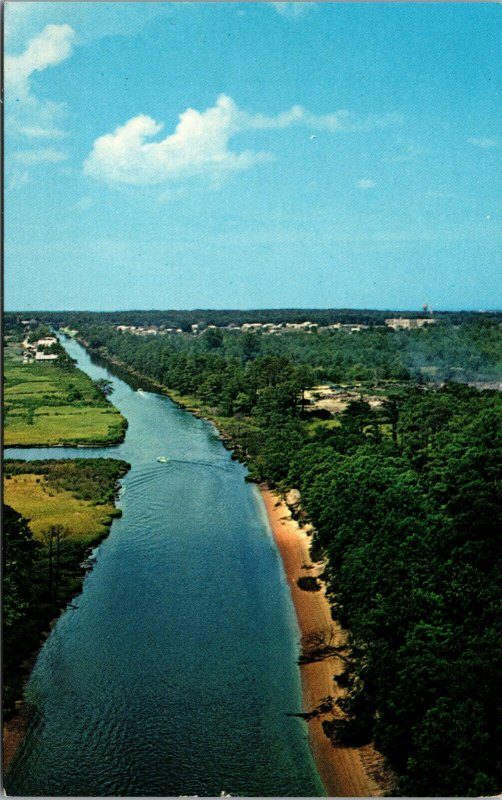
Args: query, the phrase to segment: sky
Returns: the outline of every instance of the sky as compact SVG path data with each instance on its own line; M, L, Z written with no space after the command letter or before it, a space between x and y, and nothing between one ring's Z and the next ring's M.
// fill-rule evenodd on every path
M501 3L9 2L5 4L5 307L9 310L78 310L228 308L370 308L419 310L425 302L435 309L502 309L500 68L502 48Z

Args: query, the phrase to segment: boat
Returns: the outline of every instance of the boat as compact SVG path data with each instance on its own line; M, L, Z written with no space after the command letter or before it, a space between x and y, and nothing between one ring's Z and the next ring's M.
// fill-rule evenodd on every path
M168 462L168 458L164 456L158 456L156 460L161 463L166 463Z

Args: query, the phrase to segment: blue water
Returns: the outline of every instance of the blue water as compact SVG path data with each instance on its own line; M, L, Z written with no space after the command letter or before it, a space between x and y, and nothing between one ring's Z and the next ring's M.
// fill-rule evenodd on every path
M140 392L92 360L80 345L72 341L64 343L70 354L93 379L104 377L113 382L112 400L130 422L124 443L112 448L62 448L6 449L5 456L21 458L118 457L132 464L124 480L119 501L124 516L114 521L109 536L99 547L95 567L85 578L82 592L59 620L41 651L26 690L26 699L36 707L32 725L6 776L4 784L9 795L58 796L218 796L222 791L241 796L322 796L323 789L308 746L306 723L287 714L301 710L301 689L297 660L299 633L282 566L257 489L244 481L246 468L232 460L211 425L177 408L169 399L149 392ZM166 465L155 461L160 454L170 458Z

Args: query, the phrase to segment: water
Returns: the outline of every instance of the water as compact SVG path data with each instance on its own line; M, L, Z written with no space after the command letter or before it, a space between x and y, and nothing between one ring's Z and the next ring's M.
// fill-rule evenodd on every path
M26 699L36 707L32 725L4 780L9 795L60 796L218 796L221 792L249 796L316 796L324 793L308 747L306 723L286 714L301 711L301 689L297 662L299 633L283 570L256 488L244 482L245 467L231 460L211 425L177 408L168 398L139 391L94 362L76 342L67 342L68 352L93 379L105 377L114 384L113 402L130 421L125 441L115 448L40 448L6 451L6 456L19 458L118 457L133 465L123 481L120 503L124 515L113 522L110 536L99 546L95 568L86 576L81 594L59 620L40 653L26 691ZM155 461L160 454L170 458L166 464Z

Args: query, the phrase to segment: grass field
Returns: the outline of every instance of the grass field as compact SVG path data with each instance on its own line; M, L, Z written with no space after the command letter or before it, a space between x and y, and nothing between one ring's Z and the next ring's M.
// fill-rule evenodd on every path
M96 505L90 501L75 497L71 491L56 490L48 484L44 476L37 474L22 474L4 477L4 502L30 521L30 527L35 537L39 539L42 532L55 524L69 528L71 539L80 543L85 547L100 539L106 534L112 518L120 513L112 503Z
M105 399L88 376L76 368L60 369L53 364L23 364L20 359L19 346L10 345L5 349L4 370L4 446L103 445L122 441L127 424L125 419L111 403Z

